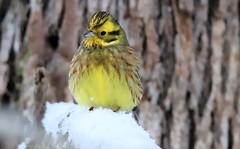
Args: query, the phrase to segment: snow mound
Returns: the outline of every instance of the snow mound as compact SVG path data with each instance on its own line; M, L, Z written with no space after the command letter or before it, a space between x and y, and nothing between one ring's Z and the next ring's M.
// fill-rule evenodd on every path
M108 109L95 109L91 111L78 105L71 103L55 103L53 104L47 103L45 116L42 122L44 127L47 132L53 136L53 138L57 138L58 134L64 134L68 136L68 140L77 148L84 149L160 149L150 137L150 136L142 127L138 125L132 117L132 113L118 112L114 112Z

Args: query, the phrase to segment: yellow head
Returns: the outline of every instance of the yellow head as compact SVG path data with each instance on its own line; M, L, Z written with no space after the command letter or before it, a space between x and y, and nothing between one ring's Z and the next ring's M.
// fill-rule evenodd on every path
M83 35L85 38L83 42L84 42L84 45L88 46L92 46L96 45L101 46L120 45L128 45L127 39L124 31L119 24L113 17L112 15L104 11L100 11L93 14L93 15L90 20L88 26L88 31L84 34Z

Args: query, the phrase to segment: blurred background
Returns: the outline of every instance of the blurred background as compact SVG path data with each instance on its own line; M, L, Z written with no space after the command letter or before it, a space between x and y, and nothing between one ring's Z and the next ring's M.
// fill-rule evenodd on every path
M45 110L45 102L74 102L68 88L68 72L72 56L77 50L90 17L96 10L105 10L111 12L117 19L126 32L130 44L138 53L142 60L141 75L144 88L144 95L137 111L139 115L139 124L150 133L152 138L164 149L240 149L240 33L239 29L240 17L240 0L234 0L100 0L0 0L0 124L3 128L3 119L7 118L16 124L16 114L39 125ZM15 148L22 138L10 134L0 135L0 148ZM18 111L16 113L7 111Z

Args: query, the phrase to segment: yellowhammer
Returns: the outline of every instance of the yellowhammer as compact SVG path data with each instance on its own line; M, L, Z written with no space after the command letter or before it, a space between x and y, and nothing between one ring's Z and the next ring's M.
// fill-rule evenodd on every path
M80 48L74 56L71 63L69 75L69 87L77 103L81 105L92 109L96 107L102 107L109 108L115 111L121 110L130 111L138 104L142 95L142 89L138 69L139 71L139 60L133 48L130 47L124 31L116 20L108 12L100 11L94 14L90 20L88 26L88 31L83 35L85 38L82 42Z

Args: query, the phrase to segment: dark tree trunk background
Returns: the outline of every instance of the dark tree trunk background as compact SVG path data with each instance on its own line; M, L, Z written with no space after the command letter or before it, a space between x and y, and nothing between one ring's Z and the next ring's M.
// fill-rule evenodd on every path
M110 12L117 18L127 34L130 44L137 50L143 61L142 65L141 74L144 87L144 94L139 109L140 124L145 128L163 149L211 149L240 149L240 33L239 29L240 17L240 0L130 0L36 0L0 0L0 103L0 107L8 107L22 110L23 114L39 121L44 113L44 101L56 102L61 101L72 102L73 100L68 89L68 72L71 59L82 39L81 35L86 28L88 19L96 10L106 10Z

